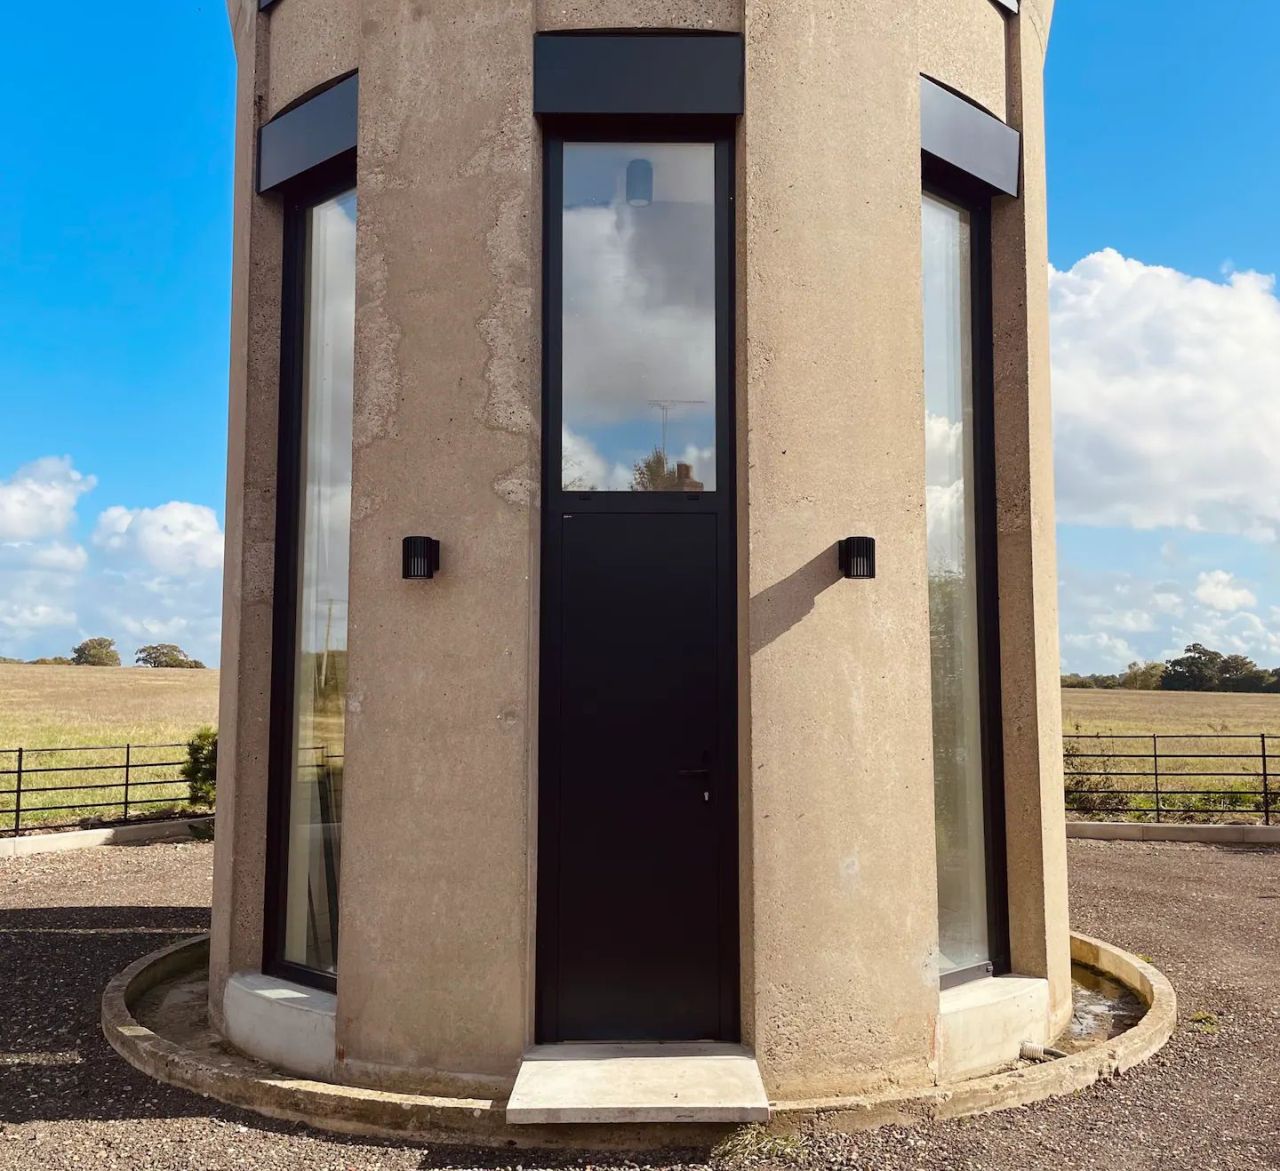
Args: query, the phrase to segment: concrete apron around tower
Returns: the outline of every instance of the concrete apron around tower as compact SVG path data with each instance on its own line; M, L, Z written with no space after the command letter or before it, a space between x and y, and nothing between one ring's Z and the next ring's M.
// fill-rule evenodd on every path
M202 980L208 961L208 939L202 936L144 956L111 980L103 996L102 1026L109 1043L136 1068L165 1082L262 1114L339 1132L398 1139L628 1149L710 1145L734 1129L735 1122L637 1122L509 1125L506 1115L507 1102L496 1098L452 1098L375 1090L297 1077L219 1046L204 1049L157 1033L134 1015L144 995ZM818 1130L851 1131L890 1123L903 1124L988 1112L1072 1092L1138 1065L1160 1049L1176 1027L1176 998L1169 982L1154 966L1099 940L1072 935L1072 960L1102 971L1131 991L1148 1007L1141 1020L1131 1029L1094 1047L1061 1059L917 1090L769 1103L769 1129L781 1132Z

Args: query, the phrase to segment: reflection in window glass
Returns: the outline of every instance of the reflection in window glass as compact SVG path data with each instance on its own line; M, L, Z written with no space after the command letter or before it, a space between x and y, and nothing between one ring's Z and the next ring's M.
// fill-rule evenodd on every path
M926 497L932 678L932 701L941 963L943 973L984 963L989 959L983 769L979 696L978 587L975 554L971 228L967 211L926 193L923 200L923 283L925 370Z
M326 972L335 970L347 656L347 612L351 490L356 194L351 190L307 212L307 285L304 323L293 740L294 760L290 791L284 960Z
M568 490L697 491L715 489L715 265L714 146L709 143L565 143L563 159L562 378L563 442L562 487Z

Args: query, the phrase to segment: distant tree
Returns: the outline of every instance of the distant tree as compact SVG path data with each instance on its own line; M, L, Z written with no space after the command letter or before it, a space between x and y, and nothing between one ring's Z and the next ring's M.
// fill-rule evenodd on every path
M24 663L20 659L3 656L0 656L0 665L14 665Z
M103 637L89 638L72 649L72 661L74 665L97 666L121 666L121 659L115 647L114 639Z
M1165 670L1164 664L1159 662L1131 662L1125 672L1119 676L1118 687L1133 690L1153 690L1159 688L1161 678Z
M1218 689L1224 656L1198 643L1187 645L1183 656L1166 661L1164 673L1161 677L1160 686L1162 690L1183 691L1206 691Z
M30 661L30 665L72 665L73 662L71 658L64 656L54 656L38 658Z
M1061 685L1063 688L1078 689L1090 689L1095 686L1094 682L1088 677L1075 673L1068 673L1061 676Z
M181 648L174 644L153 644L139 648L135 656L135 662L139 665L151 668L189 668L204 669L205 663L191 658Z
M672 466L661 448L655 447L647 457L633 465L632 491L679 491L702 492L704 483L693 478L693 467L689 463L678 461Z
M673 490L676 485L676 472L667 461L665 454L656 446L649 456L633 466L632 491L652 491Z
M1223 658L1219 670L1219 688L1224 691L1256 693L1264 691L1272 681L1272 674L1258 666L1254 661L1243 655L1233 654Z

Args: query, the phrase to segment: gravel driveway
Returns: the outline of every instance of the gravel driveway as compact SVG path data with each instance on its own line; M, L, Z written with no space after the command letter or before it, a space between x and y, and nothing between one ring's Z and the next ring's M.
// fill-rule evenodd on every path
M812 1145L803 1156L804 1167L1000 1169L1053 1168L1197 1169L1280 1168L1280 851L1255 848L1073 841L1071 848L1073 920L1078 928L1150 957L1173 980L1183 1020L1173 1039L1154 1060L1117 1081L1063 1100L914 1130L886 1129ZM108 1048L97 1028L99 994L107 979L135 957L207 926L212 847L168 844L98 849L0 862L0 1168L316 1169L544 1166L578 1163L574 1157L519 1156L349 1141L270 1122L161 1085L133 1072ZM596 1158L581 1164L628 1165Z

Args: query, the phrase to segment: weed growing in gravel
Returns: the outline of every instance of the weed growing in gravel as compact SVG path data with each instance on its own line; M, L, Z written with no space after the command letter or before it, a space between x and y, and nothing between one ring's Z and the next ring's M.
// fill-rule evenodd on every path
M1219 1032L1220 1024L1219 1019L1215 1013L1204 1010L1199 1010L1189 1015L1190 1027L1203 1034L1212 1035Z
M784 1136L769 1133L762 1125L750 1125L740 1129L717 1145L712 1152L712 1163L716 1166L730 1168L748 1167L766 1161L771 1161L791 1164L798 1163L804 1154L804 1140L797 1136Z

